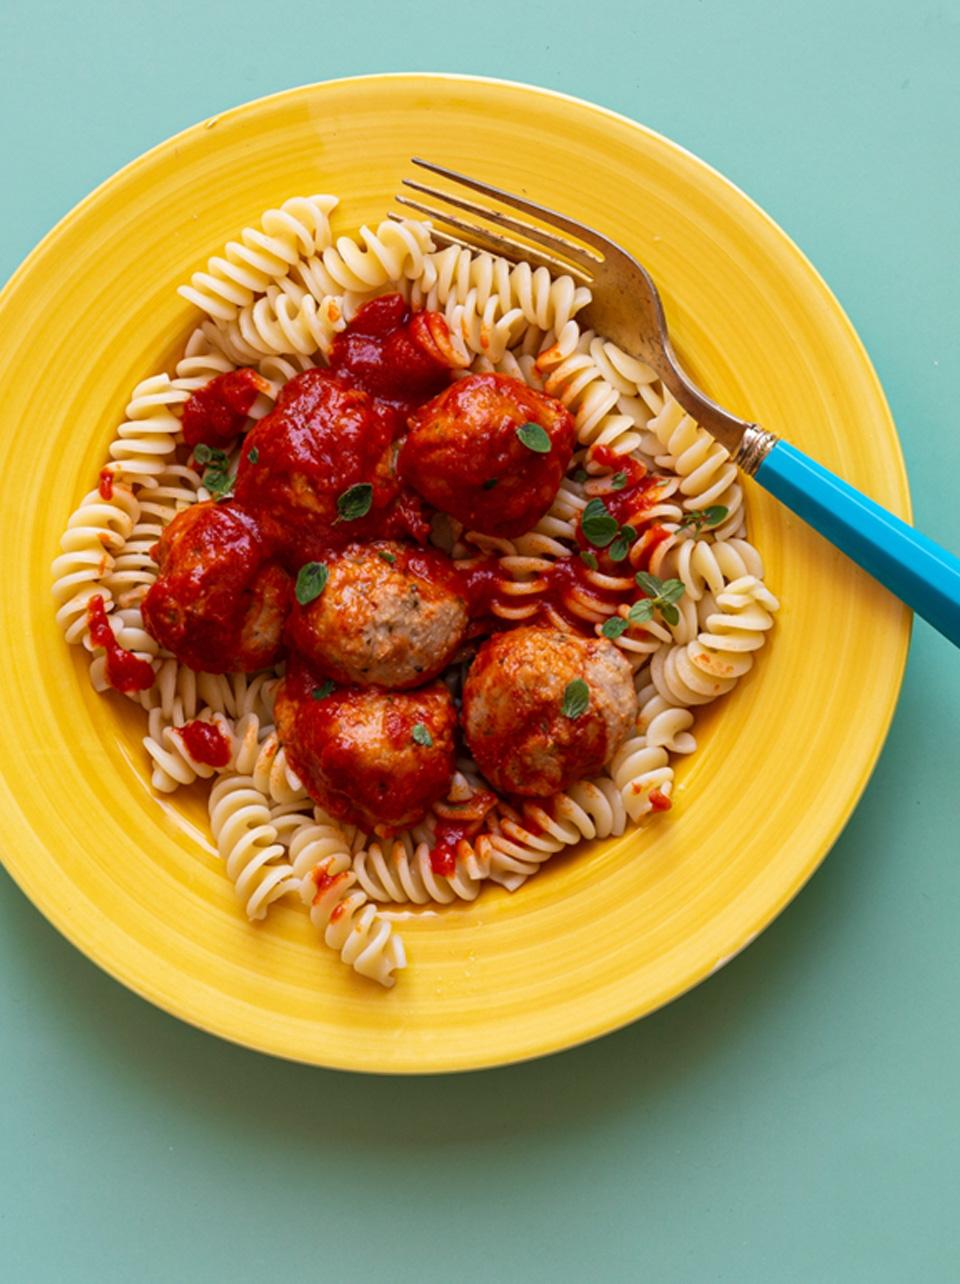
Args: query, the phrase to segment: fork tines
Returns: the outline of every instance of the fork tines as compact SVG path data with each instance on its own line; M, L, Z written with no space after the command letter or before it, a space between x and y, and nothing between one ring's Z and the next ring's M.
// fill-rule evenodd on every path
M402 185L440 204L429 204L398 194L396 199L399 204L457 230L459 236L436 229L437 238L447 244L454 244L495 254L514 262L523 260L557 273L566 273L587 285L592 281L594 267L603 261L601 255L554 232L470 200L412 180L404 180ZM463 187L469 188L510 207L535 216L553 227L559 226L602 251L604 238L575 222L515 195L424 160L413 158L412 163ZM451 207L517 234L521 241L460 217L441 206Z

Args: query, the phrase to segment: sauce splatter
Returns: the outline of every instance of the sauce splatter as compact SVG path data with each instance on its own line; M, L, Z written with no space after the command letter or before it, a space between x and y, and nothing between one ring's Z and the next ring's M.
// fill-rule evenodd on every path
M182 415L182 429L185 442L192 447L202 443L215 447L225 446L242 430L249 412L258 395L270 391L270 384L252 368L242 368L216 376L194 392L184 405Z
M193 720L180 727L178 733L186 750L194 761L216 768L223 768L229 764L231 756L231 744L216 723L199 720Z
M98 491L100 498L107 502L111 501L113 497L113 471L108 467L104 467L99 474Z
M103 597L96 594L87 605L89 631L91 639L95 645L104 649L106 654L106 678L109 685L120 692L127 693L149 689L154 684L155 676L152 666L129 651L118 642L109 624Z

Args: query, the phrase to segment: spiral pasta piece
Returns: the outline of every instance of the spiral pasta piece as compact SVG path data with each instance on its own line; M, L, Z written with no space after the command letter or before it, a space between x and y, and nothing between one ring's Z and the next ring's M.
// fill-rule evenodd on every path
M322 934L326 944L340 954L342 961L359 973L389 988L395 983L395 972L407 965L402 939L392 924L381 915L364 890L356 887L357 875L351 867L352 856L341 830L319 808L313 817L303 816L288 829L290 853L301 898L309 907L311 921Z
M737 681L753 666L753 653L763 645L780 603L762 582L750 575L736 579L715 596L706 593L700 603L704 616L704 627L695 640L657 653L651 662L651 677L660 696L669 703L681 705L706 704L730 691Z
M395 285L418 278L423 270L425 256L434 248L429 225L417 220L386 220L381 222L375 231L365 225L361 227L355 237L342 236L324 249L320 257L320 265L309 261L300 270L306 280L323 285L332 284L333 289L325 290L325 294L362 294L380 290L389 283ZM323 276L318 273L321 264Z
M273 802L286 803L307 799L306 792L298 776L289 765L284 747L280 743L276 731L272 729L259 744L255 759L249 773L258 789Z
M265 357L298 355L309 357L319 354L325 359L329 356L334 338L346 328L347 320L340 297L326 296L318 302L310 293L296 303L290 296L271 287L266 294L244 309L223 329L226 351L249 362L258 363Z
M454 870L450 874L438 873L432 865L430 845L426 842L417 843L411 855L401 841L386 846L376 842L356 854L353 867L360 885L372 900L383 902L426 904L430 902L448 904L457 900L471 901L476 898L489 871L488 843L483 835L472 845L463 840L463 851L457 853Z
M233 731L230 723L222 714L204 708L195 720L214 724L230 747L230 757L222 767L217 768L194 758L183 738L182 729L186 722L194 720L177 715L172 723L165 721L161 707L148 711L148 734L142 742L152 762L151 786L160 793L173 793L179 787L191 784L198 778L207 779L222 771L230 770L233 766L235 750Z
M126 409L126 417L116 430L116 436L109 448L113 479L136 485L153 485L158 475L164 472L173 459L180 428L179 412L191 394L183 388L177 387L166 373L161 373L137 383Z
M100 593L109 612L113 603L113 596L108 581L115 564L115 558L130 536L140 516L140 505L132 490L126 485L114 483L110 500L104 500L97 489L86 495L68 520L67 528L60 540L61 553L54 559L51 568L54 579L52 591L56 607L56 620L70 645L82 641L88 634L88 608L91 598Z
M622 834L626 823L627 810L614 781L605 776L578 782L552 799L549 812L541 804L529 803L524 805L522 818L510 809L501 808L502 814L492 822L489 843L490 879L513 891L558 851L583 839L601 839Z
M544 391L562 401L574 417L578 442L586 446L605 446L618 455L629 454L640 446L642 437L637 420L620 406L622 394L618 387L608 381L604 373L605 366L598 362L592 351L594 336L590 331L580 334L575 321L570 321L536 359L536 366L544 380Z
M650 745L645 734L629 737L621 746L611 761L609 769L611 777L620 794L626 813L635 823L654 810L661 810L668 806L674 777L666 749L661 745Z
M180 295L218 321L230 321L274 280L286 274L301 257L307 258L329 247L331 239L329 216L338 203L337 197L319 194L307 197L294 197L284 202L279 209L269 210L262 216L259 227L248 227L241 232L239 240L228 242L222 255L211 257L205 271L194 272L189 284L177 288Z
M209 796L209 813L212 832L229 877L249 919L263 920L271 904L285 895L299 891L300 881L284 858L286 849L277 840L277 831L271 822L268 802L249 776L223 775L214 785Z
M176 514L198 500L202 486L201 478L195 471L185 465L172 464L155 477L156 485L139 493L139 518L114 558L112 566L104 578L104 584L120 607L138 606L156 579L158 568L153 556L153 549L166 527Z
M656 455L656 464L679 475L684 508L688 511L702 510L720 504L727 509L727 516L712 534L720 540L739 534L743 525L743 492L738 480L738 470L726 449L692 419L670 394L666 393L660 411L649 420L647 427L660 445L661 453Z
M469 344L473 350L496 360L490 341L492 327L503 324L511 334L521 322L545 332L562 330L591 299L591 291L566 274L553 278L545 267L533 268L527 263L512 264L504 258L452 245L427 255L410 291L411 302L417 307L441 311L448 307L479 318L487 328L487 343Z
M120 646L142 660L152 664L156 661L159 649L157 641L146 631L139 606L114 610L107 618L107 623ZM93 653L89 669L90 683L99 694L114 689L107 675L105 652L100 647L95 647L88 633L83 639L84 648ZM125 693L139 703L145 693L141 691Z

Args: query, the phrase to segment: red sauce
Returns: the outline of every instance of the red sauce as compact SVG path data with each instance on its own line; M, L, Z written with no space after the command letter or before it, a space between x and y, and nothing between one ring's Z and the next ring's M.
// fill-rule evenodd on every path
M181 727L178 733L187 751L195 761L216 768L227 767L231 757L231 745L216 723L199 720L192 720Z
M108 467L104 467L99 474L98 492L102 500L109 502L113 497L113 471Z
M474 620L483 620L491 617L494 604L503 598L498 598L498 591L503 580L503 572L499 566L499 559L495 557L488 557L479 560L468 566L455 565L458 584L457 591L466 601L470 617Z
M666 796L658 789L653 789L648 796L653 811L658 812L666 811L671 809L672 805L670 798Z
M259 393L269 391L270 384L252 368L242 368L216 376L194 392L184 406L182 416L183 437L188 445L195 446L201 443L216 447L226 446L243 428L249 411Z
M547 574L548 586L545 594L539 599L543 607L548 606L575 630L589 636L595 634L595 621L585 619L572 610L568 600L573 594L579 592L614 610L622 604L631 605L640 595L635 583L630 563L626 561L614 564L605 557L599 568L604 574L619 577L628 582L628 586L621 590L602 588L590 582L591 571L578 555L570 555L556 561Z
M418 406L438 393L449 383L453 365L458 364L453 351L445 321L439 314L423 312L413 313L400 294L389 294L364 304L344 331L334 341L330 357L330 368L350 383L395 408L404 418Z
M87 605L90 636L95 645L104 649L106 654L106 678L111 687L123 693L145 690L153 685L155 678L152 666L123 647L117 641L109 624L102 595L95 595Z
M314 699L312 693L322 683L296 653L277 697L275 719L293 767L316 802L340 819L386 836L422 818L432 803L446 794L454 767L455 709L446 689L439 682L413 691L383 692L368 688L337 687L324 699ZM412 734L419 723L428 731L431 743L421 744Z
M193 669L222 673L237 667L249 672L273 662L291 595L289 580L270 559L271 547L254 515L238 504L205 502L187 507L166 529L155 551L161 573L142 602L143 619L152 636Z
M460 819L442 818L437 823L435 832L436 842L430 853L431 869L439 876L450 878L455 872L459 846L461 842L469 843L481 830L483 823L483 815ZM485 791L471 802L480 802L483 814L494 804L494 796Z

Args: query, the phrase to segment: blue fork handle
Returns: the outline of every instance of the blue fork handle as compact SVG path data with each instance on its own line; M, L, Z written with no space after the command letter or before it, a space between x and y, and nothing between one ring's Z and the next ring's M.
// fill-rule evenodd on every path
M960 558L943 549L785 441L778 440L755 472L755 480L954 643L960 647Z

